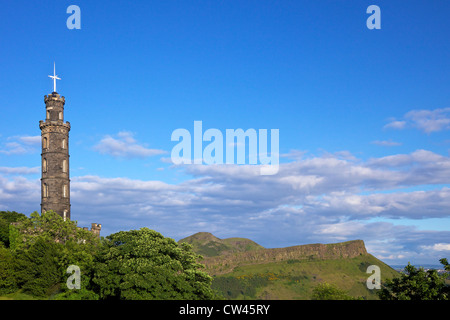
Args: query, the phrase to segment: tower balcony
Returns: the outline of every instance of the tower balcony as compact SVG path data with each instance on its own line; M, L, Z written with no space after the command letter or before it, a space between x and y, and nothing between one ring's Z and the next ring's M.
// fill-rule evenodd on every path
M39 122L39 126L41 130L42 130L47 127L52 127L52 126L57 127L62 127L66 129L68 131L70 131L71 126L69 121L64 122L60 120L55 120L57 121L52 120L44 121L45 120L40 120ZM58 131L56 130L48 130L51 131ZM50 129L52 128L48 128Z

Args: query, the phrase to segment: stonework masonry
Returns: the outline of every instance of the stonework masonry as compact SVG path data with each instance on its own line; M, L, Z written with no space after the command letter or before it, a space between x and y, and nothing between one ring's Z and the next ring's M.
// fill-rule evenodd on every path
M39 125L41 132L42 143L41 164L42 171L41 180L41 212L53 210L66 220L71 218L70 188L69 151L69 133L71 126L69 122L64 122L64 113L65 97L60 95L56 92L52 92L50 95L45 95L44 100L46 107L46 119L40 121ZM101 224L92 223L91 231L100 235Z
M64 123L64 110L65 98L54 92L51 95L46 95L44 99L46 106L46 117L45 121L40 121L40 125L42 141L42 152L41 156L42 164L41 193L41 211L44 212L51 209L56 212L65 219L70 219L70 189L69 166L69 140L70 122Z

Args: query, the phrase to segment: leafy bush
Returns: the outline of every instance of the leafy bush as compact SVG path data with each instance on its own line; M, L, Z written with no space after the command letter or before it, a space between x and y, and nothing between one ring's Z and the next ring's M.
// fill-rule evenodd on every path
M34 297L70 300L119 299L210 299L215 297L210 287L212 278L200 269L204 266L196 262L199 256L194 253L190 245L186 243L179 245L175 241L147 228L112 234L102 241L93 233L77 227L76 221L65 220L52 210L41 214L33 212L29 218L16 219L19 223L12 225L8 224L9 249L0 241L0 294L20 293ZM70 265L77 265L81 271L81 289L69 289L66 284L69 275L65 272ZM3 236L6 237L6 231L2 229Z
M160 233L146 228L138 230L124 231L109 235L104 242L97 257L97 262L93 280L96 286L96 290L99 294L100 299L119 299L130 300L153 299L211 299L214 295L210 287L212 278L204 272L200 270L202 266L196 262L198 255L192 252L190 244L184 243L180 245L172 239L163 237Z
M232 276L224 277L217 277L213 279L212 285L212 289L220 293L224 298L229 299L236 299L240 294L247 298L255 298L256 292L258 288L266 286L269 282L269 275L253 275L249 276L231 277Z
M8 248L10 244L9 239L9 235L10 225L12 222L16 222L27 218L24 214L18 213L14 211L0 211L0 243L3 243L6 248Z
M13 256L10 250L4 247L4 245L0 242L0 295L11 293L18 289L17 284L15 279L14 268L14 263Z
M5 259L0 259L0 266L1 274L6 276L0 276L0 293L9 293L19 289L25 294L30 294L37 297L47 297L60 292L64 290L67 277L66 270L69 265L73 264L78 265L87 275L92 271L95 251L99 243L97 237L90 232L77 227L75 221L65 220L53 211L48 211L40 215L36 212L32 213L30 218L22 219L16 225L9 225L10 249L1 248L0 253Z
M379 297L384 300L449 300L450 294L450 290L449 286L445 284L445 280L448 276L447 272L441 275L437 271L433 269L425 271L424 268L417 268L408 263L400 277L395 278L387 281L379 293ZM444 258L439 261L444 265L445 270L450 271L450 267L446 258Z
M319 285L315 287L313 291L312 300L353 300L354 298L349 295L348 295L346 291L340 289L334 285L327 283L320 283Z

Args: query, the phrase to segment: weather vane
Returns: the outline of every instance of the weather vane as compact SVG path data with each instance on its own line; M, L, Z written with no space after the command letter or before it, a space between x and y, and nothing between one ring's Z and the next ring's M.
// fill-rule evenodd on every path
M57 92L56 89L56 80L60 80L62 79L58 77L55 73L55 62L54 65L54 71L53 76L49 75L49 77L53 79L53 92Z

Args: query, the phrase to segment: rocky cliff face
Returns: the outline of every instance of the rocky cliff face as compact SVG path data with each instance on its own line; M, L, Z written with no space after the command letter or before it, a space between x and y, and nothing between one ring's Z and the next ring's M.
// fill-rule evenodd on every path
M235 253L212 257L206 257L201 261L210 271L214 270L213 274L219 274L223 271L232 269L238 266L243 265L265 263L293 260L310 260L333 259L352 258L361 255L366 255L367 253L363 240L354 240L345 242L332 244L315 244L301 245L283 248L279 248L255 250Z

